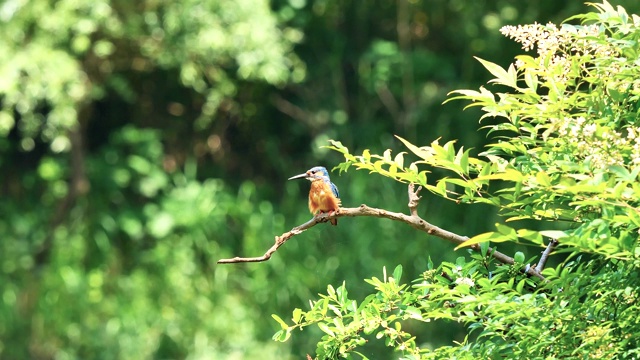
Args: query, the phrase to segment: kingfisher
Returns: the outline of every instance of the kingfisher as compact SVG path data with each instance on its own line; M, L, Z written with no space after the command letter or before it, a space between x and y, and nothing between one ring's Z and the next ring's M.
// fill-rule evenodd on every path
M315 216L319 213L328 213L337 212L341 204L338 189L330 180L328 171L323 166L316 166L301 174L289 178L288 180L299 179L304 178L312 182L309 194L309 199L308 203L310 212ZM331 225L337 225L337 218L330 219Z

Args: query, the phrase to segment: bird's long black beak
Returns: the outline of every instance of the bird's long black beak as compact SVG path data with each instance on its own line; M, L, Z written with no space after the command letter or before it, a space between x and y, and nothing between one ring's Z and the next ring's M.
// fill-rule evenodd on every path
M288 180L292 180L297 179L306 178L308 177L307 173L303 173L303 174L296 175L289 178L288 179Z

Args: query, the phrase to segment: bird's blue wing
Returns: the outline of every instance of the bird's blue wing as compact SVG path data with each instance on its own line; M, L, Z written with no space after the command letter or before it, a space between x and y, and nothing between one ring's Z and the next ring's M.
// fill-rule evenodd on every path
M331 189L336 198L339 198L339 192L337 186L331 182L329 182Z

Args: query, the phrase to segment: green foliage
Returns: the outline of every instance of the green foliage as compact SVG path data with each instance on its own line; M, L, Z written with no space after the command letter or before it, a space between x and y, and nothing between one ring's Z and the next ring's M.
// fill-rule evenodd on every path
M147 2L66 0L62 1L37 0L33 1L6 1L0 4L0 115L1 186L0 219L0 358L61 358L174 358L281 357L289 350L268 341L269 323L262 326L251 323L263 309L267 269L229 274L224 268L214 272L211 262L236 248L262 252L261 234L281 231L283 217L275 214L271 204L256 200L256 187L250 180L233 188L221 179L203 179L193 154L170 154L165 144L176 135L176 122L192 130L191 120L200 120L198 129L208 124L223 104L229 113L236 105L236 92L246 83L277 85L300 81L306 70L292 49L302 36L299 31L282 25L267 1L159 1ZM173 127L162 129L162 122L172 105ZM226 288L247 289L256 294L246 305L242 301L251 298L239 291L219 291ZM193 133L181 139L180 147L189 148ZM182 116L193 106L196 110L192 117Z
M317 358L368 358L355 350L371 340L365 336L372 334L406 358L626 358L638 356L637 341L639 309L636 304L640 291L638 279L640 214L640 140L638 79L640 70L636 60L640 51L640 18L605 2L594 5L598 11L570 18L583 24L507 26L500 31L521 43L525 50L537 49L537 56L521 55L506 69L489 61L477 59L495 77L488 82L508 92L457 90L449 100L469 100L484 112L481 119L493 140L478 156L449 140L443 146L438 139L427 146L417 146L397 136L410 152L393 155L389 149L378 155L366 150L355 156L342 143L332 140L330 148L341 153L346 160L336 168L345 171L354 166L401 182L418 184L434 194L459 203L495 205L507 221L528 220L544 224L546 231L497 223L497 231L475 235L461 246L480 244L482 253L432 266L410 285L400 283L401 267L396 268L393 276L366 280L375 290L360 303L348 298L345 284L335 290L332 286L306 311L295 309L291 325L277 317L282 328L273 338L284 342L294 330L316 324L325 334L318 344ZM561 266L544 270L547 281L538 282L524 276L520 270L535 261L516 251L513 266L499 266L487 258L488 242L532 243L542 247L549 238L560 241L560 250L572 254ZM405 329L411 320L426 322L439 320L463 323L469 331L465 340L459 344L430 349ZM406 155L418 157L407 165Z
M349 298L345 284L335 289L329 285L326 294L312 303L309 311L294 310L290 325L277 317L282 329L274 335L274 339L284 341L296 330L315 324L325 333L318 345L316 355L322 359L345 358L369 358L356 350L370 341L382 340L406 359L421 359L459 358L463 359L544 357L561 358L626 358L638 355L637 342L633 334L640 330L635 320L640 309L636 303L639 295L640 284L637 274L637 264L585 262L580 260L569 262L548 271L549 276L557 271L564 272L534 292L530 290L535 284L512 268L501 266L495 273L479 265L490 260L474 254L469 262L460 257L456 263L444 263L437 267L430 266L421 276L410 284L401 283L402 266L398 266L391 277L365 279L375 290L361 302ZM453 321L465 324L470 331L466 339L459 344L431 349L422 346L428 339L418 339L404 328L412 328L412 321L428 322L441 321Z
M74 0L55 2L40 0L25 2L11 2L3 6L1 29L4 35L0 42L0 135L5 135L16 125L23 138L21 145L24 150L33 150L38 136L50 144L54 152L68 151L70 146L66 131L84 120L79 112L93 101L104 98L107 92L114 91L127 101L135 101L135 93L122 75L129 71L144 73L159 68L178 71L182 85L202 94L205 99L200 117L203 122L210 120L224 101L230 101L236 93L238 80L256 80L274 84L282 84L291 80L300 81L304 76L304 67L291 51L294 43L300 40L301 34L293 29L280 29L267 1L189 1L177 3L169 1L133 4L127 2Z
M163 150L158 131L138 129L128 126L115 133L101 151L87 160L87 175L97 194L91 204L81 204L84 211L74 213L75 226L54 231L48 263L40 263L35 254L46 234L27 230L46 221L46 213L36 211L30 214L3 202L3 208L14 227L4 228L4 238L21 239L21 247L9 241L0 242L0 250L4 256L0 276L3 300L0 304L0 350L5 358L95 358L98 351L105 358L135 359L164 357L183 358L187 356L223 358L237 356L281 358L287 350L260 338L259 327L252 323L260 312L260 307L239 306L248 296L219 290L249 285L256 294L264 291L265 282L256 288L243 272L230 273L224 268L214 272L206 259L219 257L221 252L229 252L221 244L229 222L241 223L245 233L239 237L227 232L250 251L262 251L257 241L259 233L280 231L283 219L263 209L263 205L254 201L255 187L248 182L235 195L218 179L198 181L188 172L169 175L162 168ZM41 163L39 173L49 181L57 180L64 165L50 159ZM52 202L65 194L64 189L58 194L54 185L43 198ZM253 272L252 277L263 278L268 269ZM258 213L265 222L247 221ZM30 344L29 350L11 343ZM45 290L47 296L36 296ZM234 335L220 337L222 333Z

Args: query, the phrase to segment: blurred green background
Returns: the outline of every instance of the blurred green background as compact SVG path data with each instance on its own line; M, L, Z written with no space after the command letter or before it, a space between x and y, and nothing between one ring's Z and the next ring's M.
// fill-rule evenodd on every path
M424 270L429 256L437 263L467 254L445 242L385 219L343 218L338 227L319 225L287 242L267 263L215 265L219 258L262 255L278 235L310 218L306 201L308 182L285 180L318 164L332 169L342 158L323 147L328 139L339 140L353 151L403 151L394 134L421 145L441 137L480 150L487 137L478 125L479 110L462 111L464 103L441 104L450 90L479 87L490 78L473 55L506 65L522 50L498 32L506 24L559 22L588 8L581 1L345 0L202 0L129 2L122 0L5 0L0 2L0 265L0 359L299 359L314 353L321 331L308 328L283 345L270 339L279 326L270 316L273 312L287 319L295 307L304 307L330 284L337 286L346 281L352 298L361 299L373 289L362 281L402 263L407 281ZM381 177L352 171L331 177L340 190L343 206L368 205L407 213L406 186ZM462 235L490 231L498 218L492 208L460 206L425 194L419 212L427 221ZM449 344L466 336L457 324L407 324L424 347ZM377 358L390 357L383 345L370 342L364 354ZM630 14L640 11L640 4L625 4ZM527 258L540 250L529 247Z

